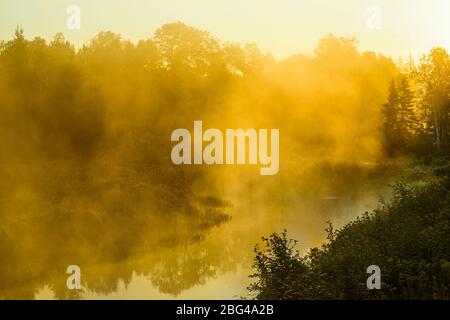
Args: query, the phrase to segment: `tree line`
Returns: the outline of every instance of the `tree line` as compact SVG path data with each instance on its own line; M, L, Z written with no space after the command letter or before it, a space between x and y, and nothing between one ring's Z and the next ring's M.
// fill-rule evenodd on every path
M387 101L383 106L383 122L384 146L387 153L391 155L407 151L415 153L424 154L431 151L448 152L449 143L448 138L449 134L448 129L450 106L450 62L448 53L442 48L433 48L428 55L421 56L418 66L411 58L407 63L399 64L399 74L390 84Z
M110 31L101 32L78 49L59 33L49 42L39 36L29 40L21 28L17 28L12 38L0 42L0 253L10 263L0 266L0 296L31 298L38 287L48 284L63 298L68 294L53 278L77 257L92 274L86 272L89 288L104 293L116 290L120 279L130 280L133 270L143 274L153 273L155 283L166 292L178 293L229 267L225 257L227 250L214 250L213 262L204 258L201 251L181 262L175 254L169 266L162 268L158 252L202 241L211 229L229 221L228 206L223 206L220 191L233 177L211 178L207 167L179 168L170 162L170 133L176 128L190 127L194 120L202 120L216 128L280 128L282 165L279 176L293 176L305 168L302 158L359 163L383 159L382 151L392 154L411 150L446 149L447 129L443 96L448 67L448 57L443 49L436 49L416 67L403 71L403 66L380 54L358 51L356 39L328 35L321 39L311 55L294 55L278 62L255 45L224 42L203 31L178 22L160 26L150 38L133 43ZM95 267L107 264L109 272L98 280ZM140 264L132 259L149 254L153 264ZM289 181L293 189L299 187L295 179ZM390 99L389 86L393 78L392 95ZM308 181L307 189L312 189L314 181ZM274 184L273 193L283 189ZM194 266L200 262L205 266L199 269ZM113 267L126 264L125 270ZM324 181L315 181L317 188Z

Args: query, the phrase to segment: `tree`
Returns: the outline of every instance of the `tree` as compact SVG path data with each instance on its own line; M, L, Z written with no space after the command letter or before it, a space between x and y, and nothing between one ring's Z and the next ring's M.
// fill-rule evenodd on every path
M416 113L414 109L414 96L409 81L409 74L401 74L397 84L392 79L389 89L388 101L384 104L382 109L383 117L383 129L385 142L385 146L387 153L392 155L399 151L404 150L413 142L413 140L419 131L419 125Z
M153 40L160 53L159 60L159 66L164 69L174 72L188 72L203 76L208 75L213 69L223 65L223 54L219 42L211 36L208 32L196 29L179 22L164 25L154 33Z
M383 128L385 148L389 154L394 154L400 144L399 125L399 118L400 100L394 80L392 80L389 89L389 93L387 102L383 106L382 111L384 119Z
M423 111L428 115L430 126L434 130L435 141L437 148L441 149L442 144L446 142L448 138L448 126L450 106L450 63L449 56L446 50L442 48L435 48L426 56L422 57L421 64L419 68L420 90L420 100Z
M417 127L417 118L414 109L414 98L413 93L410 86L408 76L402 73L397 87L398 93L399 102L397 115L398 115L399 132L402 137L402 139L406 140L416 133Z
M256 245L254 251L255 253L254 266L256 273L250 276L257 280L247 288L251 293L255 294L257 299L300 299L308 295L308 290L311 284L306 276L308 269L305 261L300 256L298 250L295 249L296 241L287 238L287 231L285 230L280 234L273 234L266 238L262 237L263 247Z

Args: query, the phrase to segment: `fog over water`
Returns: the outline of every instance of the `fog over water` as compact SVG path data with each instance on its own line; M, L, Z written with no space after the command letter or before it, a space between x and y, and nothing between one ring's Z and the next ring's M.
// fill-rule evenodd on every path
M163 25L154 36L135 45L110 32L101 33L78 51L59 34L51 43L39 38L27 39L19 29L12 40L2 42L0 48L0 254L0 298L159 298L232 298L245 295L252 263L253 247L261 237L287 228L291 237L298 239L302 252L327 240L324 229L328 219L339 226L367 210L373 209L389 189L389 185L401 172L396 165L386 163L381 150L381 105L385 102L390 81L399 73L394 63L382 55L358 52L356 40L329 36L321 39L313 56L296 55L280 62L260 52L256 46L223 43L204 32L179 23ZM205 128L276 128L280 130L280 169L275 176L260 176L258 165L175 166L171 160L171 132L178 128L192 129L193 120L202 120ZM81 266L83 291L67 291L65 270L70 265Z

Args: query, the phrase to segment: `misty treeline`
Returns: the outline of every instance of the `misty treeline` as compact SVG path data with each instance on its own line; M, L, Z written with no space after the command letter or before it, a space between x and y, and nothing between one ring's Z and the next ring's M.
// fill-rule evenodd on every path
M304 183L298 174L317 161L336 162L374 164L383 159L386 150L399 129L398 104L391 108L385 108L392 79L397 91L402 68L387 57L371 52L358 52L356 40L329 35L320 40L313 54L292 56L279 62L252 44L243 45L220 41L206 32L177 22L161 26L150 38L133 43L112 32L101 32L81 48L76 48L59 33L50 42L38 37L28 39L24 31L18 27L11 40L0 41L0 254L8 262L0 264L0 297L32 298L38 289L48 285L59 299L82 293L67 292L62 271L76 260L82 268L84 286L95 292L105 294L118 290L120 278L127 285L134 273L148 275L162 292L177 294L231 267L230 257L224 248L196 249L190 254L186 248L205 239L208 232L229 220L229 203L222 199L221 191L235 179L241 186L248 182L240 174L209 175L214 169L208 166L176 167L170 160L170 133L177 128L191 128L193 120L202 120L205 128L280 128L280 171L269 188L271 199L282 198L282 186L297 190L314 190L322 187L322 181ZM443 105L434 103L442 81L432 59L433 52L423 61L431 61L427 72L421 74L435 77L422 95L411 89L415 96L423 98L424 119L414 104L417 119L423 119L422 133L430 137L429 146L435 145L430 111ZM442 138L438 144L444 146L443 127L439 126ZM385 109L394 124L387 125Z
M191 126L193 120L203 120L207 127L275 127L283 130L282 136L288 153L300 147L303 155L345 159L372 160L383 152L383 124L388 148L392 149L398 136L406 136L404 126L408 134L430 133L434 127L431 110L439 110L439 130L442 141L446 127L443 115L440 88L446 80L440 64L449 62L442 49L434 50L417 69L417 83L423 86L423 95L411 102L407 92L399 94L402 108L392 101L393 107L382 107L388 99L390 82L394 79L396 88L405 81L397 80L406 73L389 58L370 52L358 52L356 39L327 36L320 40L313 55L295 55L277 63L270 55L261 53L254 44L244 45L219 41L206 32L178 23L170 23L159 28L151 38L133 43L112 32L101 32L88 43L77 50L58 33L50 43L39 37L27 40L19 27L12 40L0 42L0 58L1 126L3 155L24 157L28 156L94 158L105 152L123 154L139 150L134 160L145 156L139 141L146 141L152 146L159 138L163 145L152 148L153 162L165 159L170 144L166 143L168 135L174 128ZM408 87L416 73L407 71ZM410 88L412 97L418 90ZM433 81L420 80L433 76Z
M395 64L391 59L379 54L357 51L357 40L329 35L320 40L313 55L295 55L277 63L270 55L261 53L256 45L222 42L205 32L180 23L170 23L159 28L151 38L133 43L112 32L101 32L78 50L58 33L50 43L39 37L27 40L22 29L17 28L13 40L0 42L0 62L1 144L3 157L49 157L53 159L69 157L91 159L107 153L115 159L129 153L132 162L147 155L154 162L165 162L170 146L166 141L171 131L179 127L190 127L193 120L203 120L207 127L272 127L281 128L286 154L300 149L303 156L372 161L384 153L393 154L410 146L434 146L438 149L446 145L449 104L449 59L445 49L435 48L417 63ZM143 145L144 141L153 147L151 152Z
M369 213L368 212L336 230L330 222L326 228L328 241L322 247L310 249L305 255L301 255L297 248L297 241L289 238L286 230L281 233L274 233L267 238L262 238L262 244L256 245L254 263L255 273L251 276L255 280L249 287L250 297L260 299L444 299L450 299L450 207L450 167L442 167L435 172L439 179L422 186L411 187L402 182L395 185L392 200ZM366 283L371 273L366 272L370 265L377 265L381 271L381 289L369 290Z
M215 55L215 44L205 33L179 24L167 26L157 32L154 39L134 45L109 32L100 33L86 46L77 50L59 34L49 43L39 37L28 41L19 27L13 39L0 44L0 256L4 258L0 268L0 298L32 299L38 290L48 285L57 298L79 298L83 291L68 291L65 282L67 266L75 262L83 269L82 285L92 292L106 295L118 290L121 283L127 285L134 275L146 275L162 292L176 294L197 284L221 269L229 261L215 249L216 254L206 254L198 248L187 250L186 246L203 240L209 230L228 221L230 217L226 212L229 204L204 192L195 192L194 187L200 174L195 170L181 170L170 162L170 131L173 123L170 119L182 118L191 113L191 108L203 106L211 93L206 87L212 85L204 76L220 76L220 66L209 62L221 59ZM192 59L185 54L194 50L196 54ZM180 108L185 101L187 109L182 114ZM181 47L184 37L191 39Z
M405 63L399 63L399 72L395 79L390 84L387 102L383 106L383 118L384 146L388 154L393 155L403 152L411 152L423 155L433 151L449 153L448 129L450 106L450 61L448 53L442 48L435 48L427 55L423 55L417 64L411 59Z

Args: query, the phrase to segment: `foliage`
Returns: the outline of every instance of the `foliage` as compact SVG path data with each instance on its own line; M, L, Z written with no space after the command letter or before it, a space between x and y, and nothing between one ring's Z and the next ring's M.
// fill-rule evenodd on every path
M440 153L446 153L450 151L448 138L449 134L448 126L450 107L450 60L447 51L442 48L433 48L428 55L423 55L418 66L414 65L412 60L407 68L400 68L400 72L396 79L392 81L389 91L388 98L382 109L383 117L384 148L387 154L394 155L407 151L417 155L426 154L432 151Z
M410 187L401 182L394 186L392 202L370 213L366 213L337 230L327 229L329 242L318 248L311 249L303 258L294 248L295 241L288 239L286 231L280 234L273 233L269 238L263 238L264 247L256 246L254 265L256 282L249 287L249 291L258 299L448 299L450 295L450 209L450 192L448 180L449 168L436 170L443 180L418 187ZM366 270L369 265L378 265L381 269L381 290L368 290L366 286L367 275Z
M0 297L33 298L36 289L48 284L61 299L68 295L63 283L53 278L75 259L82 264L86 286L97 292L108 293L118 288L119 278L129 283L133 271L145 273L153 269L155 282L167 292L177 293L224 269L227 250L214 250L213 266L207 266L203 251L181 259L174 253L172 268L157 268L162 258L161 251L202 241L210 230L230 220L220 194L231 175L218 182L215 175L207 176L205 167L175 167L170 160L170 134L174 129L190 127L193 120L203 120L208 126L220 128L279 128L283 133L282 154L286 155L283 170L289 174L304 170L297 158L326 159L332 165L335 160L351 167L352 163L375 163L380 160L381 110L390 82L400 72L392 60L379 54L357 51L357 40L329 35L322 39L313 55L296 55L279 62L260 51L256 45L223 42L204 31L177 22L163 25L149 38L133 43L110 31L101 32L80 48L76 48L59 33L49 42L39 36L29 40L21 28L17 28L11 40L0 41L0 253L9 263L0 266ZM433 109L426 101L436 101L442 90L436 91L434 84L444 87L445 54L437 50L414 79L408 78L408 83L419 83L426 119ZM153 252L153 263L98 271L99 265L123 265L144 253L150 256ZM419 75L435 78L428 87ZM356 185L357 179L345 173L346 181ZM407 90L396 89L409 101ZM188 268L184 262L190 259L194 262ZM413 133L408 126L408 140ZM273 197L284 197L280 191ZM195 262L205 266L196 269ZM331 165L330 172L338 174Z

